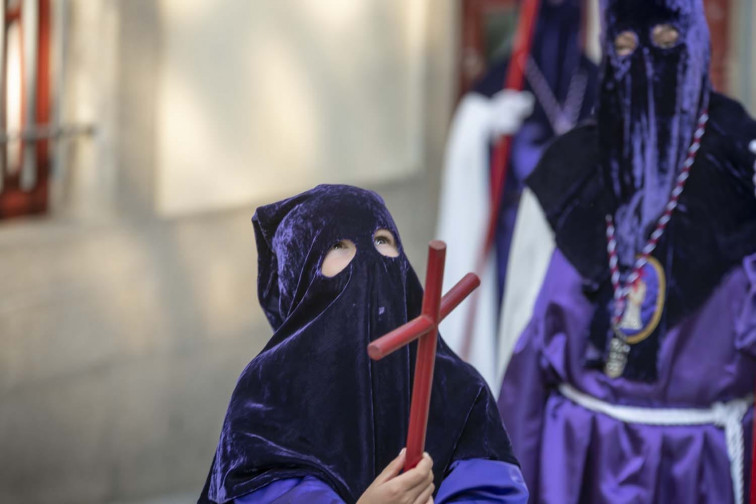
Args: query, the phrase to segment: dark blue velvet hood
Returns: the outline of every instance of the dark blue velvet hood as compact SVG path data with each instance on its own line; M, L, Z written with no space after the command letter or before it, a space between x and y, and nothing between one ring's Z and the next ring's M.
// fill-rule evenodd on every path
M650 337L632 346L623 378L653 382L657 376L657 352L667 330L683 322L706 300L725 275L756 250L756 199L754 195L754 156L747 147L756 136L756 124L739 103L710 90L706 67L709 60L708 34L700 0L643 0L604 0L604 56L597 117L557 139L547 150L527 183L535 192L555 233L557 247L585 279L584 293L597 308L586 340L586 366L603 369L609 340L613 297L608 261L605 216L613 215L618 226L617 237L622 279L628 278L636 255L646 242L669 197L702 109L708 107L710 119L678 206L652 255L663 267L668 287L661 321ZM680 30L679 45L666 49L655 47L649 40L650 30L658 23L670 23ZM626 29L637 33L639 45L633 54L620 59L614 52L613 37Z
M598 119L602 161L619 203L614 219L617 228L619 261L631 266L666 204L691 140L700 114L708 102L710 89L708 70L710 55L709 32L701 0L602 0L603 18L602 35L603 61L598 109ZM656 25L672 25L679 33L677 44L669 48L658 47L652 41L652 31ZM621 32L632 32L637 38L638 46L631 55L619 56L613 42Z
M389 229L399 241L398 230L379 195L355 187L322 185L300 195L258 209L253 219L258 251L258 296L275 334L242 373L231 399L215 457L200 502L226 503L278 479L314 475L329 484L347 502L355 502L371 482L405 445L416 343L376 363L369 360L366 349L369 342L419 314L423 290L398 241L400 255L394 258L382 256L373 245L373 233L380 228ZM495 459L516 463L493 399L482 378L439 340L426 449L432 456L437 487L453 460L474 458ZM343 238L354 242L358 251L349 265L334 277L325 277L320 271L321 261L331 246Z

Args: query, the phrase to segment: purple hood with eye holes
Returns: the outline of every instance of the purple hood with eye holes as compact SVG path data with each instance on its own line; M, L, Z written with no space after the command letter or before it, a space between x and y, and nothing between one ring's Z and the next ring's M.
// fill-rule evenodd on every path
M708 101L710 88L708 69L710 54L709 33L701 0L602 0L603 18L602 42L604 55L598 111L599 135L603 166L619 204L615 217L617 229L619 259L622 264L632 265L635 256L642 248L667 202L694 132L698 118ZM660 48L654 44L651 35L653 27L665 24L672 25L679 33L678 44L670 48ZM625 30L636 34L638 45L633 53L623 57L616 54L614 39Z

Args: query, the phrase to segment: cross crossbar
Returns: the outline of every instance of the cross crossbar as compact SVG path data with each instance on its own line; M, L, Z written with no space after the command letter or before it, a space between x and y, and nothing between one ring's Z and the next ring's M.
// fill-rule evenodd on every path
M424 450L436 352L438 329L438 324L481 283L479 279L474 273L469 273L448 292L445 296L441 297L446 247L446 243L435 240L430 242L424 295L421 314L414 319L372 342L368 347L368 353L371 359L378 360L417 339L418 343L407 440L407 451L404 470L414 468L421 459Z

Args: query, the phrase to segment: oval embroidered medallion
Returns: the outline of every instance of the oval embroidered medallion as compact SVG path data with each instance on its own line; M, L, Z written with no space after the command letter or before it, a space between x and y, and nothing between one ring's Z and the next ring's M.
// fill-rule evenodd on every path
M635 283L629 287L623 313L615 329L624 335L627 344L636 344L650 336L658 325L664 308L666 284L663 268L659 262L653 257L649 256L639 273L639 277Z

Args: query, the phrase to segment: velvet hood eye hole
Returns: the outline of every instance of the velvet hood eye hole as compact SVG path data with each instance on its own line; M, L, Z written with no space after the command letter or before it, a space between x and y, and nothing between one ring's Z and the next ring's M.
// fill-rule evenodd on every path
M384 228L378 228L373 234L372 240L375 248L383 257L394 258L399 257L400 251L398 241L394 235L394 233L388 229Z
M321 262L319 270L325 276L330 278L335 276L342 272L353 260L357 252L357 248L354 242L348 239L340 239L333 244L325 253Z
M671 23L658 23L650 28L649 39L652 45L660 49L671 49L678 46L680 44L683 37L679 27Z
M624 58L633 54L638 49L639 39L636 33L631 30L622 30L615 36L613 44L615 55L620 58Z

